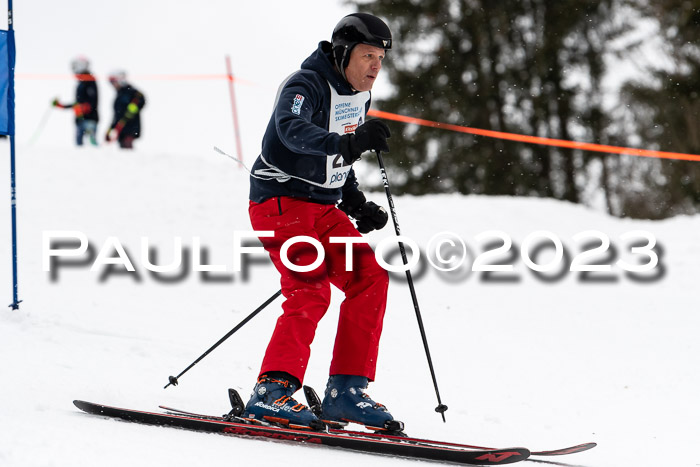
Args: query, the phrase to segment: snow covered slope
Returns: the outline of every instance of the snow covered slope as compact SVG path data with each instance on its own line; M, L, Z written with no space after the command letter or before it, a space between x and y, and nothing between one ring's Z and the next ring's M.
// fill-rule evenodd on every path
M695 285L700 255L700 218L677 218L658 223L614 219L570 204L546 200L446 195L395 199L402 231L423 249L421 267L415 269L417 290L444 403L450 405L445 425L433 411L436 403L408 290L399 273L392 282L377 379L369 392L406 422L410 434L487 445L524 445L538 450L595 440L600 447L571 459L576 465L597 466L696 465L692 448L700 431L698 318ZM187 156L145 151L121 152L112 148L21 148L19 213L21 310L0 310L1 333L0 464L11 466L80 465L201 465L239 456L243 463L259 461L261 454L303 460L310 464L356 465L363 455L134 425L87 416L71 406L75 398L150 410L161 404L220 414L227 410L226 388L231 386L248 395L279 308L279 299L187 374L178 387L163 389L169 375L179 372L279 288L277 274L261 255L243 273L233 273L233 232L251 230L247 217L247 173L214 151ZM566 265L592 238L574 241L576 233L595 229L608 238L616 254L598 254L584 262L613 265L610 272L582 276L563 267L537 277L519 256L525 248L539 265L554 261L553 247L524 246L527 235L545 229L563 242ZM44 272L42 237L53 231L80 231L91 248L71 266L61 263ZM441 231L464 240L469 250L463 269L441 274L425 260L429 239ZM176 236L190 256L196 241L207 254L200 262L226 269L203 278L191 261L172 273L150 273L142 256L142 237L148 238L153 264L166 265L173 261ZM325 383L340 296L319 328L306 382L321 389ZM643 281L627 274L614 262L647 263L646 255L635 255L620 235L641 230L654 235L660 262ZM479 233L495 230L513 240L512 254L498 255L487 263L514 265L514 272L489 274L469 271L475 256L502 243L494 233L479 241ZM0 281L10 302L9 228L2 235ZM122 245L136 272L105 266L116 242ZM394 234L389 227L367 237L374 246ZM373 465L399 465L399 459L372 458ZM9 218L8 206L2 205L0 218ZM363 162L367 171L377 170L371 160ZM370 196L386 206L382 192ZM455 252L443 247L443 258Z

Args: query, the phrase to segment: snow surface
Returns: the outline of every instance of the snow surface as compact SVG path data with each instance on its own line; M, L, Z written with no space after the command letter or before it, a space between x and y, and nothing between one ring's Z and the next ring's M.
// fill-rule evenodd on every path
M261 454L338 465L355 465L362 455L127 424L82 414L70 404L75 398L150 410L162 404L220 415L227 410L226 388L231 386L248 395L282 300L278 300L183 377L180 386L163 390L169 375L178 373L277 289L277 274L267 261L251 265L247 279L233 272L233 231L248 231L246 174L219 154L185 156L104 147L79 149L20 148L20 311L0 311L2 376L0 464L11 466L80 465L203 465L225 459L259 461ZM620 234L640 228L654 234L663 250L660 262L664 275L648 283L635 282L614 266L609 283L584 282L572 271L551 284L538 279L516 258L515 282L484 282L480 272L440 275L431 266L415 281L444 402L450 406L445 425L433 411L436 404L407 286L398 279L391 286L377 380L369 392L406 422L410 434L494 446L524 445L538 450L595 440L600 447L566 460L582 466L696 465L699 459L692 449L699 432L697 314L695 310L699 218L677 218L658 223L613 219L577 206L549 200L445 195L395 199L403 233L424 247L435 233L449 231L460 235L474 252L482 245L474 239L481 232L498 228L519 244L532 231L546 229L556 234L574 255L578 250L572 235L591 228L604 232L623 255ZM74 267L59 266L55 279L42 270L42 234L55 230L83 231L97 253L112 235L123 245L137 272L90 270L90 259ZM226 266L228 279L220 282L205 280L190 267L182 269L184 278L162 281L177 274L148 274L141 258L141 238L147 236L158 252L156 264L171 263L175 236L191 249L196 236L211 254L205 263ZM337 313L338 296L317 334L306 383L324 388ZM373 244L393 235L390 227L367 236ZM1 255L8 267L9 234L4 230ZM373 465L399 465L400 460L371 458ZM10 272L5 266L0 279L9 293ZM386 204L380 192L370 197Z
M333 450L135 425L83 414L72 405L74 398L153 411L159 404L216 414L227 412L227 387L249 394L282 300L278 300L180 379L181 385L163 390L169 375L177 374L279 288L277 273L262 255L244 274L233 272L233 232L251 230L247 215L247 173L210 148L216 145L233 152L226 83L140 81L150 102L144 113L145 134L133 153L110 146L73 148L71 116L54 111L34 144L29 144L48 103L55 94L72 95L73 81L18 80L18 184L20 311L0 308L0 466L246 465L274 459L310 465L407 465L410 461ZM586 278L566 270L550 282L536 276L519 257L500 256L496 261L515 264L515 271L499 281L471 271L440 274L429 264L415 281L443 401L449 406L446 425L432 409L437 405L408 290L400 275L392 280L377 378L368 392L404 421L411 435L500 447L522 445L538 451L591 441L600 443L593 451L554 460L577 466L698 466L700 457L694 450L700 431L700 357L697 276L700 253L700 217L679 217L659 222L616 219L582 207L551 200L443 195L394 199L403 233L426 249L429 239L439 232L454 232L469 245L468 265L494 236L478 242L480 232L499 230L512 238L517 255L528 234L546 229L561 239L570 258L583 247L572 238L581 231L598 230L610 238L615 256L597 255L592 262L636 261L621 234L641 229L655 235L661 260L647 281L634 280L618 268ZM225 24L233 21L232 7L213 1L190 13L203 54L192 54L200 72L221 73L222 53L231 53L246 78L259 84L239 87L246 159L253 161L278 82L297 66L324 33L315 26L297 27L287 1L248 7L244 29L260 20L294 25L303 39L282 46L266 37L260 47L218 48L241 32ZM90 2L71 0L29 21L30 12L17 11L19 73L66 73L68 60L78 51L94 55L103 46L98 73L119 65L114 58L125 58L113 45L120 24L103 19L87 27L104 29L88 44L78 41L64 26ZM137 272L99 266L92 272L90 259L47 272L42 269L42 237L47 231L83 231L96 255L112 236L121 242ZM158 254L154 264L170 263L176 236L191 253L196 237L209 254L204 263L226 266L226 272L204 277L187 266L178 273L149 274L141 257L141 237L147 237ZM142 54L136 54L134 74L185 72L164 44L159 49L167 58L158 62L144 53L184 23L183 12L169 10L170 21L151 22L151 30L139 34ZM321 390L325 384L340 297L335 294L333 306L319 327L306 382ZM9 202L0 204L0 218L8 221L0 233L0 279L8 305L11 301ZM281 58L271 73L263 60L259 71L254 58L237 60L252 51ZM343 6L318 11L319 24L333 24L346 10ZM390 226L367 237L373 246L394 235ZM112 91L101 83L104 131ZM55 38L56 53L46 54L39 38ZM362 172L376 174L376 164L370 159L360 162ZM180 93L198 98L180 113ZM142 1L145 17L154 16L155 6ZM130 2L109 11L121 19ZM66 34L29 34L40 27ZM546 248L536 259L543 265L552 254ZM371 193L370 198L386 206L383 193ZM9 170L3 167L0 182L9 184ZM7 142L0 142L0 153L9 153Z

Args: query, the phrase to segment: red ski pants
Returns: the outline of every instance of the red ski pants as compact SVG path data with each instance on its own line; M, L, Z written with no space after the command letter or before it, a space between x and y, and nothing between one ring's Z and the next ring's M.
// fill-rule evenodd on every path
M283 312L277 322L262 364L261 372L285 371L303 382L317 325L329 307L331 295L331 283L346 294L340 307L339 320L329 374L359 375L374 380L380 336L382 329L389 280L387 272L376 263L373 250L367 243L352 244L352 271L346 271L346 244L329 242L330 237L362 237L345 214L333 205L324 205L289 197L275 197L260 203L250 202L249 212L252 225L255 231L275 231L275 236L260 239L281 276L281 289L284 297ZM325 259L320 266L310 272L296 272L286 267L281 261L281 249L286 240L298 236L314 237L323 247ZM320 256L315 247L307 242L298 242L289 248L285 256L296 266L305 266L313 263Z

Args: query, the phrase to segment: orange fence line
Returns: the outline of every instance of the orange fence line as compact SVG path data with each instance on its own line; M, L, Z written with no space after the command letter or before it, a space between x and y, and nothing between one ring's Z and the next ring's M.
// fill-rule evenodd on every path
M255 82L235 77L230 77L224 73L216 74L135 74L128 76L136 80L154 80L177 81L185 81L190 80L194 81L205 80L220 80L225 81L232 80L238 83L248 85L257 85ZM31 73L16 73L16 79L39 80L68 79L75 79L75 75L71 74L53 74ZM97 79L102 79L107 80L106 76L95 75Z
M536 144L607 153L624 154L635 156L694 161L700 161L700 155L621 147L541 137L517 134L473 128L421 119L378 110L369 110L368 115L395 121L414 124L492 138Z

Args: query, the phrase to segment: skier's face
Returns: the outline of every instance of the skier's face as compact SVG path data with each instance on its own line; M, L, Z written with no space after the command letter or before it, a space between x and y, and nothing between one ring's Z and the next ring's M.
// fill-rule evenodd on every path
M349 63L345 70L347 80L353 89L357 91L370 91L382 67L382 61L385 57L385 53L384 49L365 44L358 44L352 50Z

